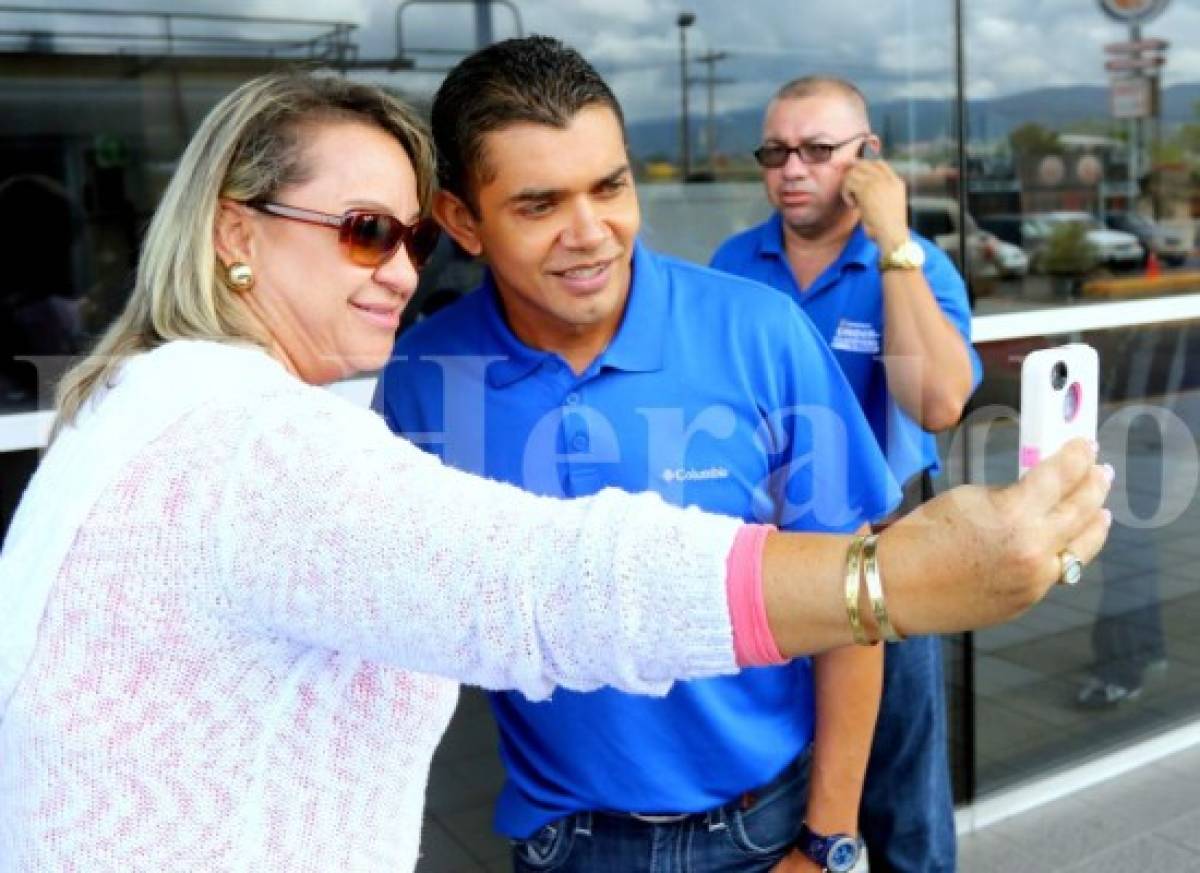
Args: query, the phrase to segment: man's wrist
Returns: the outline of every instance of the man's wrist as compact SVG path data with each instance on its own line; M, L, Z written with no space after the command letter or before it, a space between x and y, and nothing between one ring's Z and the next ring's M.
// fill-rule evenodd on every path
M806 812L802 824L818 834L848 833L853 834L857 833L860 790L853 790L855 776L845 772L842 777L846 786L845 792L838 796L822 795L814 791L810 791ZM861 775L857 785L861 788Z
M890 230L885 233L880 233L877 243L881 256L885 256L890 253L901 247L911 239L911 234L906 226L897 230Z
M892 270L913 271L920 270L925 264L925 252L917 242L908 235L900 243L891 248L880 246L879 269L884 272Z
M848 833L823 833L815 831L805 822L794 848L818 866L830 873L849 873L857 863L860 852L860 846L857 835Z

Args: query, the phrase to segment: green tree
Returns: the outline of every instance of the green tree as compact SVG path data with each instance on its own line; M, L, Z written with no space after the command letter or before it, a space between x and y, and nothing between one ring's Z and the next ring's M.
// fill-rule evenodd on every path
M1063 154L1063 148L1058 133L1033 122L1029 122L1019 126L1010 132L1009 139L1010 145L1014 154L1034 155L1055 154Z
M1089 272L1097 266L1097 255L1087 237L1087 228L1083 223L1066 222L1054 224L1048 235L1044 248L1040 254L1038 265L1040 269L1053 276L1078 276Z
M1195 159L1200 158L1200 123L1196 122L1182 124L1172 141L1185 152L1189 154ZM1200 120L1200 99L1193 104L1194 115Z

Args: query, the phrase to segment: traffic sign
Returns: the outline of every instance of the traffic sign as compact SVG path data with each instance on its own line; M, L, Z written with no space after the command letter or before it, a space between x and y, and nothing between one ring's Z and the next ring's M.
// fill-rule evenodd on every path
M1165 52L1169 46L1169 41L1158 38L1146 38L1148 39L1134 40L1106 44L1103 49L1107 52L1117 54L1123 53L1132 54L1149 51L1154 52Z
M1149 79L1144 77L1114 80L1111 84L1110 107L1112 116L1117 119L1147 118L1153 114L1153 90Z
M1148 55L1139 57L1120 57L1108 59L1105 63L1105 70L1111 72L1139 70L1156 70L1166 64L1166 58L1160 55Z

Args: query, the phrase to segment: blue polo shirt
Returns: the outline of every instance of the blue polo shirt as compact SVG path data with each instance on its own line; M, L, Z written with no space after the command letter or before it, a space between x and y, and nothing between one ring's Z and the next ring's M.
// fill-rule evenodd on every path
M543 494L576 497L612 486L635 492L653 489L670 502L799 530L847 532L891 509L900 496L877 445L825 344L802 313L777 293L760 285L652 253L638 243L633 254L631 289L622 322L612 342L583 373L577 375L558 355L527 347L509 331L490 275L480 289L402 334L375 398L391 427L457 466ZM495 817L499 832L525 838L549 822L580 810L679 812L709 809L769 780L812 742L814 706L810 662L802 658L785 666L747 670L737 675L676 684L664 698L634 696L610 689L582 694L559 688L548 701L533 702L516 693L491 694L507 776Z
M801 305L834 353L888 459L891 470L902 484L925 469L936 475L940 468L935 438L899 407L888 390L882 355L884 303L882 283L878 268L879 249L858 224L838 258L805 290L800 289L785 255L782 220L776 211L768 220L726 240L713 255L711 266L776 288ZM972 363L974 388L983 376L980 360L970 343L971 314L965 284L950 259L935 245L914 233L911 237L923 248L926 257L923 271L939 306L962 337Z

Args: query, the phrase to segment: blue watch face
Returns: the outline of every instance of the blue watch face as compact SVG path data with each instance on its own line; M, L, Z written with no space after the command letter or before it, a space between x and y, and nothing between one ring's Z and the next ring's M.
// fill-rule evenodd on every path
M830 848L826 858L826 866L830 873L847 873L854 867L858 857L858 843L852 838L844 837L837 840Z

